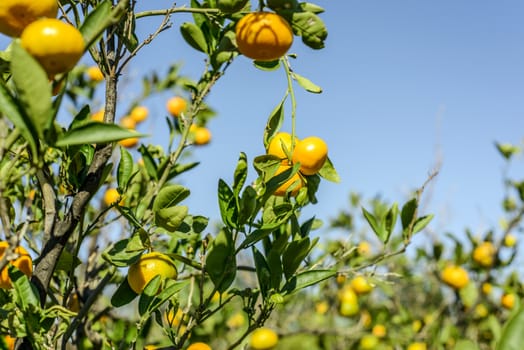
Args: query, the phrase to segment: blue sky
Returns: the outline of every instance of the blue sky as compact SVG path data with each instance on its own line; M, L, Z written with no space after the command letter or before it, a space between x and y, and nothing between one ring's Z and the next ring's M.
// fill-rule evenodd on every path
M521 20L524 10L524 4L517 1L481 2L475 1L347 1L321 0L316 2L327 10L321 16L328 26L329 34L324 51L310 50L297 39L290 51L299 55L292 64L296 72L306 76L324 88L323 95L313 95L296 88L298 108L297 130L299 137L318 135L328 142L331 157L342 178L341 184L322 183L318 194L319 204L305 210L305 214L325 219L332 217L347 205L349 192L354 191L369 197L379 194L390 201L403 201L410 190L422 184L438 162L442 163L441 171L428 194L427 211L437 214L432 226L438 232L450 231L460 233L466 226L480 232L497 226L500 215L499 204L502 198L502 171L505 165L494 148L494 141L522 144L524 125L524 27ZM267 117L284 93L286 85L283 71L267 73L259 71L244 57L239 57L210 95L208 101L220 115L209 124L214 136L211 146L196 150L195 155L203 164L186 180L192 191L191 207L206 213L218 213L215 194L218 177L230 182L239 151L245 151L250 159L263 152L262 133ZM145 69L145 65L158 66L162 60L184 62L183 72L196 76L201 71L203 57L189 49L176 30L162 34L157 43L144 50L142 60L137 60L129 71ZM513 174L522 175L522 157L512 167ZM163 113L163 99L151 109ZM187 18L173 16L174 27ZM164 57L158 57L160 47Z
M340 185L323 181L318 192L319 204L305 210L305 215L327 220L347 205L350 191L358 192L369 198L377 194L388 200L402 202L410 190L422 184L438 162L442 163L441 171L427 194L427 211L437 214L431 226L436 233L449 231L459 233L467 226L480 232L497 226L501 213L503 162L494 148L494 141L522 144L524 128L524 3L520 1L441 0L437 1L403 0L391 1L316 0L327 11L321 15L330 31L325 49L317 51L305 47L298 37L290 51L299 55L292 63L296 72L309 78L325 90L320 96L304 92L296 85L298 137L319 136L328 142L330 156L342 179ZM181 180L192 190L192 195L187 201L192 213L218 218L216 190L219 177L230 183L239 152L244 151L250 160L263 152L262 135L267 117L287 89L284 71L264 72L257 70L247 58L239 57L206 100L219 114L208 124L214 136L211 145L194 150L194 156L202 165ZM181 38L177 26L190 18L185 15L174 15L172 29L163 33L140 53L130 66L122 83L120 112L125 113L125 102L137 91L136 78L152 70L163 73L163 68L174 62L183 63L182 73L196 79L203 69L204 57L190 48ZM155 134L154 143L165 138L165 101L170 95L164 94L144 101L153 115L141 130ZM137 24L138 34L143 40L162 19L153 18ZM172 1L158 0L139 4L143 8L157 9L171 5ZM520 156L511 169L517 178L521 178L524 168ZM8 42L2 36L0 43ZM286 111L290 119L289 105ZM84 63L90 62L86 55Z

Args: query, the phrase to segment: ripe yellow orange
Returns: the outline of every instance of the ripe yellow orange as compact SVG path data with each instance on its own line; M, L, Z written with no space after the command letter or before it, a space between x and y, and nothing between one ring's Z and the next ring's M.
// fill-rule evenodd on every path
M21 246L19 246L14 249L14 253L18 255L18 257L8 262L18 268L21 272L28 276L31 276L33 270L32 259L26 249ZM11 280L8 273L8 268L6 265L0 272L0 288L6 289L10 289L12 286ZM0 259L2 258L6 250L9 246L8 242L4 241L0 241Z
M91 115L90 119L94 121L103 122L104 120L104 114L105 114L104 110L100 110L96 112L92 114Z
M148 108L144 106L135 106L131 111L129 116L137 123L138 123L142 122L148 118L149 112Z
M387 331L386 327L382 324L376 324L372 329L372 334L379 338L382 338L386 336L387 332Z
M427 345L425 343L421 342L415 342L408 345L407 350L425 350L427 349Z
M287 53L293 42L293 30L287 21L282 17L275 13L267 12L254 12L246 15L239 20L236 26L236 40L239 52L249 58L260 61L272 61L278 59Z
M15 346L16 338L14 338L9 335L4 335L3 337L3 341L5 345L7 350L14 350Z
M42 17L56 17L58 10L58 0L41 0L37 1L33 0L2 0L0 3L0 33L2 33L12 37L19 37L23 30L31 23Z
M370 334L367 334L361 337L359 344L359 348L363 350L368 350L375 349L379 343L379 339L374 335Z
M104 194L104 201L105 205L109 206L115 203L120 199L119 205L123 205L123 199L120 195L116 188L108 188Z
M484 267L489 267L493 265L495 258L496 253L496 249L492 242L486 241L478 245L473 251L473 260L480 265Z
M174 117L178 117L187 110L187 103L185 99L179 96L175 96L167 100L166 107L167 111Z
M210 131L210 130L205 127L199 126L192 124L190 128L190 132L192 136L193 142L196 145L203 145L207 144L211 141L212 135Z
M329 305L327 301L323 300L324 301L320 301L315 304L315 310L317 314L321 314L322 315L326 313L329 309Z
M246 318L242 312L236 312L236 313L232 315L227 319L226 324L228 328L235 329L242 327L246 322Z
M359 254L360 255L365 256L369 256L371 252L371 247L370 243L366 241L363 241L358 244L357 251Z
M136 127L136 121L130 116L125 116L121 118L120 122L120 126L124 127L125 128L134 130Z
M451 287L455 289L460 289L466 286L469 282L469 276L467 271L463 268L459 266L453 265L448 265L442 270L441 275L442 281Z
M509 310L513 308L515 306L516 298L517 298L515 294L511 293L504 293L501 297L500 301L502 306L507 309Z
M292 158L293 164L300 163L300 172L305 175L314 175L321 169L327 159L328 149L326 143L321 138L312 136L314 137L308 137L298 142L295 146Z
M488 282L484 282L481 287L482 292L486 295L488 295L492 293L493 288L492 284Z
M251 348L255 350L269 350L273 348L277 345L278 341L278 335L272 330L268 328L260 328L251 333L250 344Z
M274 194L274 195L279 196L284 196L289 192L291 196L296 196L301 188L305 185L304 181L298 171L289 179L278 187ZM280 165L276 172L275 171L275 176L291 168L291 166L285 165Z
M91 66L87 68L86 73L88 77L91 81L98 82L102 81L104 80L104 76L101 70L98 66Z
M212 348L208 345L206 343L200 342L195 342L197 343L193 343L186 349L189 350L212 350Z
M516 245L517 241L517 239L515 235L511 234L507 234L504 238L503 244L507 247L513 247Z
M123 139L119 141L118 142L119 145L126 148L132 148L138 145L139 141L139 138L137 137L131 137L129 138Z
M351 287L356 293L361 295L363 294L367 294L372 291L373 287L366 278L366 277L359 275L352 279L350 283Z
M26 27L21 35L21 44L24 49L36 59L47 73L49 77L53 77L54 75L67 72L73 68L82 56L85 48L84 38L78 29L69 24L53 18L43 18L33 22Z
M359 311L358 297L354 290L349 286L344 286L338 293L338 298L340 303L339 312L342 316L349 317L356 315Z
M127 280L131 288L135 293L140 294L148 283L154 278L159 275L163 279L177 279L178 272L175 265L169 256L158 252L151 252L142 255L136 262L129 267Z
M293 147L292 143L296 145L299 140L295 137L293 143L292 141L292 137L290 133L284 132L280 132L276 134L271 140L268 145L267 152L268 155L273 155L281 159L288 159L284 148L291 154Z

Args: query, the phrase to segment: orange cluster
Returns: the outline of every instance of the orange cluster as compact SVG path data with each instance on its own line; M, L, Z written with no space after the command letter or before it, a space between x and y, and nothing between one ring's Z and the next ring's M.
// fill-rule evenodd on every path
M275 156L281 159L282 161L275 174L275 176L291 168L293 164L299 164L299 171L283 184L275 191L275 195L282 196L289 192L292 196L296 196L305 183L303 176L309 176L317 174L325 164L328 154L328 148L326 143L320 138L315 136L307 137L301 140L292 137L291 134L284 132L279 132L270 140L267 150L267 154Z

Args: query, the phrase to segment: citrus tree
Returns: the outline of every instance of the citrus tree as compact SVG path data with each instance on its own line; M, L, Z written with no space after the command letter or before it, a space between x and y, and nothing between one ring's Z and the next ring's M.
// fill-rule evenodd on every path
M434 297L427 312L403 312L403 302L411 295L393 292L426 271L413 268L405 253L415 234L425 228L433 217L422 213L420 202L426 182L401 205L373 201L370 205L354 198L354 205L367 207L360 214L384 249L371 253L367 236L352 236L351 240L321 242L310 233L321 226L319 219L302 217L303 208L317 204L316 192L323 181L339 182L339 177L328 155L329 140L295 133L297 124L295 87L317 95L321 88L291 68L296 55L288 52L296 38L311 49L322 49L327 36L320 5L294 0L196 0L166 8L137 11L135 0L2 0L0 7L0 32L13 40L0 55L0 216L3 236L0 245L0 330L3 348L44 349L150 349L159 348L200 350L249 348L263 350L309 346L298 336L306 331L322 349L386 346L402 349L412 339L417 346L435 339L428 321L423 319L424 335L392 336L387 313L402 311L394 325L415 321L439 308L438 302L452 290L457 301L468 287L468 271L456 270L440 274L444 255L421 253L414 260L431 262L433 277L420 283L449 284L449 290L431 289ZM220 220L212 226L206 213L197 213L183 203L192 193L180 180L182 174L189 174L198 165L198 147L213 143L207 121L220 114L205 102L208 94L237 58L251 60L258 70L283 70L288 87L280 101L267 101L275 106L259 136L266 152L250 160L241 149L230 179L218 179L217 192ZM187 44L186 49L201 53L203 73L195 79L182 75L177 64L166 67L167 73L150 72L142 78L142 89L131 99L118 99L123 88L119 82L130 62L158 36L174 32L169 19L185 12L193 17L176 28ZM166 101L165 125L169 133L167 144L145 143L140 128L149 115L148 98L167 91L173 96ZM486 235L473 254L472 269L503 267L506 263L498 258L501 246ZM142 42L136 35L136 28L145 17L158 19L158 27ZM445 319L457 318L453 325L470 324L462 306ZM519 298L521 291L509 281L504 306ZM352 229L352 214L344 214L332 226ZM454 266L465 265L464 253L445 256ZM308 310L316 310L312 323L322 320L322 327L304 324ZM389 284L389 273L410 276ZM104 98L101 109L93 99L102 89ZM363 311L365 297L370 301L366 320ZM489 328L493 339L510 339L497 336L497 329ZM518 225L521 215L516 217L507 227ZM93 65L78 64L87 56ZM313 301L313 309L298 301ZM281 129L289 118L290 130ZM459 332L464 328L451 328L450 333ZM494 284L490 274L484 282ZM484 303L488 311L496 305ZM448 337L438 343L449 344Z
M313 93L319 93L321 88L291 69L288 51L295 37L313 49L322 49L328 32L319 16L323 9L315 4L295 1L260 1L254 4L247 0L193 1L189 4L137 12L134 0L55 1L10 0L0 3L0 32L12 38L10 46L1 53L0 116L2 139L0 150L0 215L3 231L1 274L2 321L0 327L5 336L3 347L46 349L69 348L142 348L153 345L197 349L210 347L198 341L198 330L206 327L207 321L229 304L242 302L247 326L223 347L232 349L247 343L248 335L263 325L282 298L335 275L333 268L306 265L306 259L316 244L308 236L316 221L300 219L301 208L316 203L315 195L321 180L338 181L338 176L328 157L326 142L316 137L298 138L295 134L295 83ZM289 87L271 115L261 138L268 152L250 161L241 151L231 180L219 180L217 193L222 221L216 230L207 227L209 218L183 205L191 190L178 183L176 178L199 164L190 160L190 148L210 143L211 135L205 124L215 113L205 102L207 95L240 53L255 62L255 66L266 70L284 69ZM170 18L180 13L193 13L193 21L180 24L179 31L189 46L202 53L204 73L195 80L182 76L175 64L160 78L156 72L144 77L144 90L126 105L118 100L119 80L128 64L161 33L171 30ZM143 102L151 95L169 90L177 95L166 102L169 137L168 145L143 144L138 127L149 115ZM148 39L140 41L134 31L138 23L145 17L159 17L159 25ZM275 137L287 115L283 108L291 103L292 129ZM104 88L104 108L91 110L95 91ZM243 271L257 277L254 284L243 284L236 281ZM87 68L77 63L88 54L94 65ZM254 167L256 181L246 184L250 164ZM251 346L258 349L266 340L257 335ZM117 109L127 110L126 117L117 117ZM64 101L70 101L73 108L65 108ZM243 265L240 259L250 259Z

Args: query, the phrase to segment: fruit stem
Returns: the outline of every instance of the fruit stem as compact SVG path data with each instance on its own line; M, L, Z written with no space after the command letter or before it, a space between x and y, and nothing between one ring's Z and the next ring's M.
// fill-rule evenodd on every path
M290 151L292 154L295 146L296 128L296 98L294 92L292 79L293 73L288 60L286 56L282 60L286 73L287 78L288 90L290 96L291 102L291 120L292 124L291 131L291 149Z

